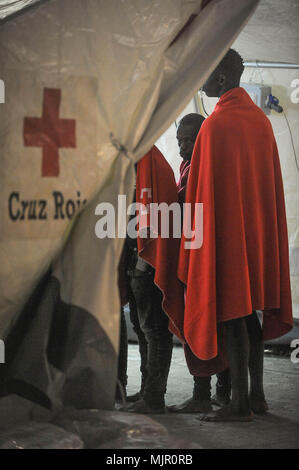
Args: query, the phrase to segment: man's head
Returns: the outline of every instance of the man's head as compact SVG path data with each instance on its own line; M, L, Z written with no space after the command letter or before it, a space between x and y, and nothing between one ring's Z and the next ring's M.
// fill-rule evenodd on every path
M234 49L230 49L207 80L203 87L203 91L210 97L219 97L227 91L233 88L238 87L240 83L240 79L244 69L243 61L240 55Z
M180 120L179 125L177 131L177 139L180 152L180 156L185 160L191 160L193 149L198 133L205 118L199 114L192 113L185 116Z

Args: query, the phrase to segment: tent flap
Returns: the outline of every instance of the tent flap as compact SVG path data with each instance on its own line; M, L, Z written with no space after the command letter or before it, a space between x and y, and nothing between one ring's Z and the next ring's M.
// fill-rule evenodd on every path
M22 381L40 389L54 404L56 399L68 404L65 382L75 383L84 407L100 407L99 398L95 399L97 390L102 389L101 407L110 408L113 404L119 334L119 299L117 285L117 265L121 254L123 239L117 237L98 239L95 234L95 208L101 201L113 205L117 219L118 194L126 195L130 204L134 182L134 162L146 152L185 106L229 47L256 7L257 0L212 0L202 9L200 0L63 0L50 0L11 19L0 26L1 55L0 67L5 86L5 103L1 104L0 135L2 148L1 197L2 221L0 231L0 248L1 260L0 337L9 339L24 314L24 306L43 275L51 268L43 299L36 303L33 318L7 364L4 379L18 377L23 363L22 354L36 354L37 350L26 340L40 331L38 369L36 362L28 363L22 374ZM66 339L64 350L53 356L56 334L53 325L58 322L61 326L60 335ZM106 345L103 351L95 345L98 340ZM100 360L101 353L105 359L111 353L111 361ZM79 393L89 387L96 392ZM82 330L78 337L77 328Z

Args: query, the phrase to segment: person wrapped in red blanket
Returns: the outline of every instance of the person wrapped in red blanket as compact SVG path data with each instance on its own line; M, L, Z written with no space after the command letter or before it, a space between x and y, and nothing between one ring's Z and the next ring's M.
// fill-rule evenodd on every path
M138 258L134 273L131 279L131 288L135 298L140 327L144 334L147 342L147 371L141 399L128 406L126 411L140 413L164 413L166 404L164 399L172 353L172 335L170 330L183 340L181 333L183 329L184 294L183 285L176 276L180 242L180 235L176 238L174 237L171 210L169 217L169 235L162 233L161 221L164 216L160 213L157 224L152 220L149 208L151 204L164 205L167 217L169 206L175 202L178 206L177 190L173 171L160 151L155 146L137 163L136 192L136 202L139 213L138 224ZM142 204L143 209L138 208L138 204Z
M239 85L243 67L242 59L236 51L230 49L203 87L208 96L221 97L210 117L206 119L197 138L193 154L186 195L186 202L191 204L194 211L195 203L203 203L203 243L200 248L186 249L186 237L182 237L178 274L183 283L187 286L184 322L185 339L193 353L205 363L222 354L218 341L220 331L224 332L232 383L232 404L202 418L210 420L232 420L251 421L252 410L257 413L265 412L268 408L263 391L263 340L281 336L289 331L293 326L289 270L288 241L283 188L278 152L270 121ZM263 310L263 324L261 328L256 311ZM250 396L248 392L248 367L250 375Z
M179 203L181 204L182 208L185 201L185 196L189 173L191 165L191 161L194 145L199 131L205 119L203 116L197 113L191 113L184 116L179 122L177 130L177 139L180 155L183 160L180 166L180 174L179 179L177 184L178 196Z
M168 407L168 411L179 413L191 413L206 412L212 410L212 403L217 405L229 403L230 399L231 383L229 369L225 368L227 363L217 358L215 361L209 361L207 370L204 370L203 363L192 352L189 346L185 342L184 350L186 362L190 372L193 376L194 384L192 397L182 403ZM199 114L195 113L190 113L182 118L179 123L177 131L177 139L180 155L183 159L180 168L180 177L177 184L178 192L178 198L182 208L185 201L185 196L190 168L192 155L196 139L205 118ZM216 394L211 398L211 376L209 368L213 371L218 370L216 388ZM217 361L217 368L215 363Z

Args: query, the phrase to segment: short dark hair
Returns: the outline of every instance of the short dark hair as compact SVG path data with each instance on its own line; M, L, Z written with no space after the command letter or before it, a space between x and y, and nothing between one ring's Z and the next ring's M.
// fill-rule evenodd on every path
M203 122L204 122L205 118L201 115L197 113L192 113L185 115L179 122L179 126L182 125L192 126L195 129L193 130L199 131Z
M239 53L233 49L229 49L229 50L226 54L221 61L218 66L223 72L231 81L235 83L239 83L242 74L244 70L243 60Z

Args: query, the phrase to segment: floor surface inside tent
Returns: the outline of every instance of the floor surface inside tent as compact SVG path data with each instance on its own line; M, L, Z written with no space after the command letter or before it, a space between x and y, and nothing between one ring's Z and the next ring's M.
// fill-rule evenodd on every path
M53 416L44 409L16 396L0 398L0 449L40 448L63 449L94 448L101 449L290 449L299 448L299 364L292 363L289 356L280 356L266 353L264 378L266 395L270 410L266 415L255 416L252 423L213 423L198 421L196 415L165 413L165 415L154 415L148 416L125 413L117 410L109 411L94 410L66 411L59 415ZM193 381L186 367L182 347L174 346L166 400L168 405L182 402L191 396ZM137 344L129 344L128 365L128 395L138 392L140 384L140 358ZM213 392L215 387L215 378L212 382Z
M289 357L283 357L265 354L264 373L265 392L269 407L269 412L264 415L255 416L252 423L213 423L198 421L196 415L178 414L169 413L164 415L156 415L152 417L167 428L170 433L199 444L202 448L215 449L240 449L245 448L282 449L299 448L299 364L293 364ZM180 346L174 347L166 399L168 405L181 402L190 397L193 389L193 380L186 367L183 350ZM129 344L128 371L128 394L134 393L138 390L140 379L138 346L134 344ZM213 394L215 389L215 377L212 381L212 388Z

